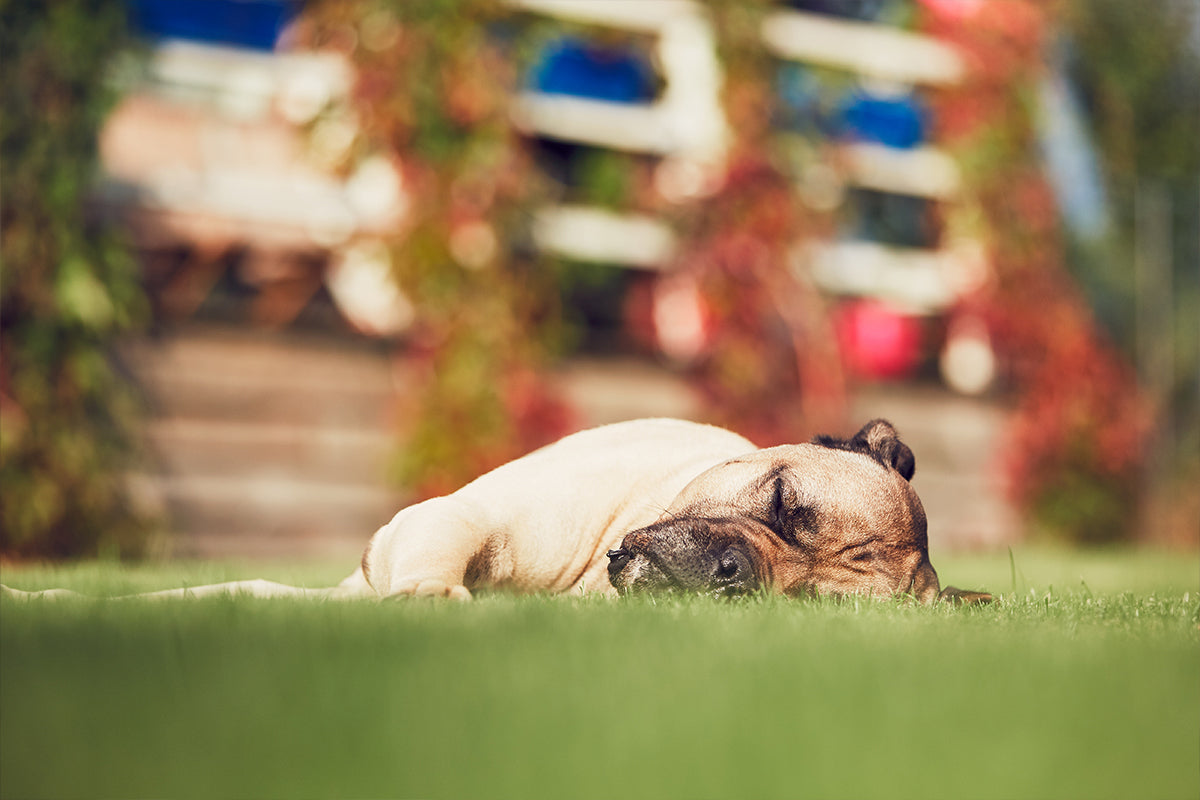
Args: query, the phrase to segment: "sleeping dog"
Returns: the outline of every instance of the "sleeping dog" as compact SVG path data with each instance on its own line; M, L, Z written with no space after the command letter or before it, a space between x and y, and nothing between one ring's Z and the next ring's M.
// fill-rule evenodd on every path
M150 596L195 596L239 591L263 596L320 595L336 597L426 595L468 599L473 591L495 588L524 591L624 593L674 591L727 595L764 591L794 596L859 594L883 597L908 594L925 603L943 599L985 603L991 595L941 587L928 555L925 513L913 487L914 457L887 421L874 419L848 440L821 435L811 443L758 449L746 439L725 429L678 420L648 419L614 424L577 433L493 470L451 494L406 507L372 536L358 569L337 587L323 590L302 589L264 581L243 581L155 593Z

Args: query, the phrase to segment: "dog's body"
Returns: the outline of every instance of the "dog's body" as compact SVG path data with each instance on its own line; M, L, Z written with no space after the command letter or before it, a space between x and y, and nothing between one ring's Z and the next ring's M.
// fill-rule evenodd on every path
M374 535L363 557L364 576L378 594L434 593L502 585L519 590L569 591L588 590L610 591L606 553L617 546L626 533L657 521L688 483L713 465L755 450L747 439L720 428L675 420L641 420L582 431L491 471L447 497L435 498L404 509Z
M455 492L405 508L371 537L360 568L333 590L308 590L262 581L247 581L154 593L158 596L189 596L240 591L262 596L318 594L337 597L423 595L469 598L474 590L493 588L553 592L682 589L726 594L763 589L791 594L860 592L884 596L908 592L927 602L939 596L937 577L927 557L924 510L909 483L913 457L885 421L871 422L850 441L821 437L816 443L757 450L747 439L720 428L676 420L654 419L619 423L577 433L487 473ZM965 596L949 588L942 596Z

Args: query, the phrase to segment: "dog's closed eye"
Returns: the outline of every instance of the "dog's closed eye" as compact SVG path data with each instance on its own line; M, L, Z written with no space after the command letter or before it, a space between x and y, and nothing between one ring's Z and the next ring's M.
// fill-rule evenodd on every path
M783 475L777 472L769 485L770 492L765 511L765 523L787 544L794 547L800 547L812 544L818 528L818 513L815 507L805 504L793 484Z
M768 509L768 517L770 522L774 523L774 527L779 528L785 527L791 515L798 505L798 499L793 488L785 478L777 474L774 479L772 486L772 492Z
M875 547L870 543L856 543L843 546L838 553L840 560L844 563L858 567L865 567L875 562L879 557Z

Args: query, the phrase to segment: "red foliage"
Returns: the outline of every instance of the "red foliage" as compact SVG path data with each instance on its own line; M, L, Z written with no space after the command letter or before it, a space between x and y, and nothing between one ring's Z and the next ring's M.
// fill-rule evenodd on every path
M712 421L732 428L763 445L804 440L822 430L839 429L844 421L845 386L836 346L821 301L814 289L791 270L790 251L806 222L788 179L759 157L745 154L732 160L722 191L700 205L686 227L692 229L672 279L692 281L701 296L706 333L704 349L690 366L691 374L707 402Z
M987 129L1006 128L1014 86L1027 85L1040 69L1042 47L1047 28L1044 5L1027 0L979 3L968 17L947 12L943 4L926 4L920 23L926 32L955 47L966 63L968 77L963 87L934 99L940 140L952 143L975 136Z
M510 370L505 376L505 384L502 390L503 404L513 429L512 443L508 446L511 453L502 460L506 461L545 445L577 429L579 425L575 411L562 397L548 386L543 377L529 367Z
M936 108L944 132L962 148L974 148L979 169L971 188L988 222L993 280L983 293L970 301L986 320L1017 400L1003 460L1012 496L1040 526L1074 541L1102 541L1126 536L1136 501L1137 479L1150 417L1129 365L1106 340L1065 269L1055 204L1032 145L1033 123L1025 100L1041 69L1041 50L1048 25L1046 6L1020 0L982 3L966 25L933 12L926 15L926 28L957 46L966 55L971 74L964 86L942 94Z

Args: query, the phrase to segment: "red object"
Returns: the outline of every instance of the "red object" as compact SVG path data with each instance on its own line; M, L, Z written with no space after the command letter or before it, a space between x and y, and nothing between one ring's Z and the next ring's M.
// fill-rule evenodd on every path
M957 22L961 22L969 19L979 12L985 0L920 0L920 4L938 16Z
M846 367L857 377L869 379L898 379L910 376L918 365L921 355L922 332L920 322L915 318L874 300L857 300L844 305L835 313L834 324Z

